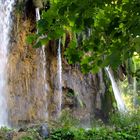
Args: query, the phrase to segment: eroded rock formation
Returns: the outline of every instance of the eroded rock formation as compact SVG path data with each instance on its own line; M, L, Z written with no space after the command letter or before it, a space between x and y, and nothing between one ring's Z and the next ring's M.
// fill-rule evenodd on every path
M55 41L50 42L45 48L46 58L46 79L47 89L45 94L43 91L42 69L40 50L42 48L36 49L26 43L26 38L29 33L36 32L35 11L32 1L25 1L18 1L17 6L22 5L23 8L18 12L16 7L14 14L14 22L13 29L11 35L11 43L8 68L9 74L9 83L9 120L12 125L18 125L33 122L40 121L44 121L49 118L55 118L56 116L57 100L56 96L58 87L57 76L57 45ZM62 108L71 110L71 113L83 122L90 123L93 117L101 117L104 113L104 108L101 106L106 105L105 97L107 99L105 94L106 90L102 71L96 75L89 74L85 75L81 73L80 69L77 67L68 65L64 57L62 62L63 70L62 76L63 82L63 91ZM40 68L40 71L37 69Z

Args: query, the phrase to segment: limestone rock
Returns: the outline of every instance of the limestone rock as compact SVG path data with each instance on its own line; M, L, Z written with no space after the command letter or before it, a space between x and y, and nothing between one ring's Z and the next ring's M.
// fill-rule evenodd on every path
M57 107L58 105L59 99L57 95L58 91L57 62L57 43L54 41L52 41L45 47L46 61L45 92L44 87L42 59L42 48L35 49L30 45L26 44L26 38L29 33L35 32L35 28L36 22L34 17L36 13L32 12L29 17L24 18L25 15L15 16L12 34L8 68L8 83L9 89L8 104L9 108L8 112L9 116L9 122L11 122L11 125L16 125L21 126L32 123L46 121L49 117L49 119L56 118ZM63 84L62 109L70 108L73 116L77 117L80 121L86 123L90 123L96 114L96 110L100 110L97 112L103 112L102 105L102 99L104 99L106 90L102 72L98 74L94 75L90 74L91 73L85 75L81 73L79 66L68 65L63 55L63 50L62 53L62 76ZM43 125L42 132L43 136L47 137L47 127ZM41 1L34 1L36 7L41 7ZM26 13L29 13L28 10L32 10L27 8L22 8L27 10ZM43 131L45 127L45 133Z

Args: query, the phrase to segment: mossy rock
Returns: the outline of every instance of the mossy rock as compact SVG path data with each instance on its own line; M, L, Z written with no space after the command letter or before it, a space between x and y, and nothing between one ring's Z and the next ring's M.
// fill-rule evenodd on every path
M33 0L33 3L36 8L43 8L43 4L42 0Z

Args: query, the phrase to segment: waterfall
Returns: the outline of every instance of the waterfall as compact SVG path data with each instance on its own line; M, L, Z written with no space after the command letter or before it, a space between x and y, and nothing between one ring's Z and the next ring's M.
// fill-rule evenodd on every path
M46 56L45 49L45 45L42 45L41 49L41 51L39 47L39 49L41 61L42 69L41 69L39 65L38 69L38 73L41 73L42 74L43 82L43 92L45 95L48 89L48 86L46 80ZM39 8L37 8L35 9L36 13L36 21L37 21L41 19L40 17L40 13ZM47 115L45 115L47 119L48 115L48 113L46 110L46 114ZM40 78L40 74L38 74L38 78ZM46 105L46 109L47 109L47 103ZM38 31L37 32L38 34Z
M62 67L61 52L61 40L59 39L58 49L57 56L57 69L58 85L58 89L57 102L58 106L57 104L57 113L59 116L61 112L62 96ZM42 61L43 73L43 77L45 82L44 83L44 88L45 92L48 88L48 87L46 83L46 56L45 51L45 47L43 44L42 48L41 53L40 52L42 60L41 63ZM39 8L36 8L36 21L40 20L40 15ZM44 37L43 35L41 38L40 36L40 39ZM37 32L38 34L38 31Z
M7 74L6 69L8 58L8 47L10 39L10 34L12 22L11 17L11 13L13 9L14 0L0 0L0 127L3 126L8 126L8 110L6 98L7 98Z
M121 94L118 87L113 75L110 68L108 67L105 68L107 72L111 82L114 94L117 104L118 110L123 113L124 112L126 112L126 108L122 98L121 95Z
M59 116L61 112L62 107L61 109L62 101L62 66L61 51L61 39L59 39L58 48L57 61L58 59L57 66L57 70L58 84L58 109L57 112Z
M39 21L40 19L40 13L39 8L34 9L36 10L36 21Z
M92 32L91 28L88 28L88 39L90 37Z
M137 85L136 74L133 78L133 104L135 108L137 104ZM137 69L135 61L133 59L134 67L134 72L135 74Z

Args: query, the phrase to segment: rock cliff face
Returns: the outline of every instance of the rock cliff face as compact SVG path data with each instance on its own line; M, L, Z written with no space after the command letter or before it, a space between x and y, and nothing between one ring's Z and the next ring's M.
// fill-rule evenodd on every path
M48 87L44 90L43 68L42 63L41 48L35 49L31 46L26 44L26 38L29 33L36 31L35 26L36 26L35 17L35 8L31 0L25 1L17 1L17 7L22 7L19 12L16 7L14 14L14 19L13 29L11 35L11 42L9 58L8 73L9 96L9 100L8 104L9 108L9 122L13 125L17 125L39 121L44 121L50 118L56 118L56 113L58 100L57 95L58 84L57 79L57 47L56 42L51 42L47 45L45 49L46 57L46 73L45 82ZM95 75L89 74L85 75L81 73L79 68L76 66L71 66L67 64L66 60L62 57L62 70L63 88L62 109L67 109L82 122L87 124L90 123L92 118L97 117L101 117L106 113L102 107L103 105L103 101L106 97L105 91L106 92L104 80L102 71Z

